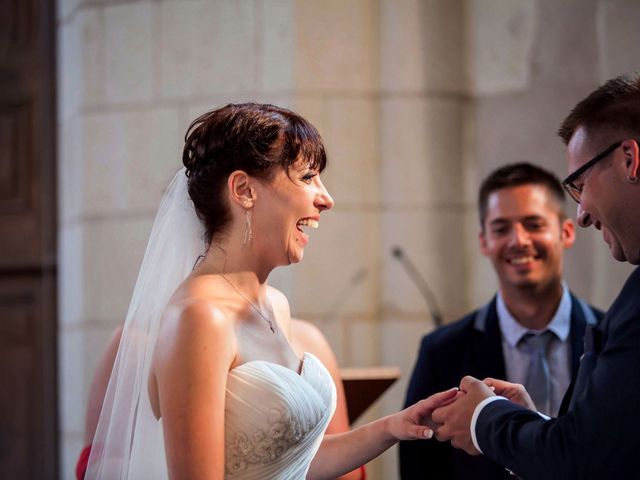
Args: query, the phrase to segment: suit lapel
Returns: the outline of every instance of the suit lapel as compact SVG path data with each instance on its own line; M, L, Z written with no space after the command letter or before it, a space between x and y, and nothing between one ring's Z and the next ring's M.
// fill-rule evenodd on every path
M476 333L482 337L482 341L473 342L477 364L482 369L483 377L505 378L506 374L505 372L504 357L502 347L502 341L497 314L496 305L496 297L494 297L491 302L479 310L475 325Z

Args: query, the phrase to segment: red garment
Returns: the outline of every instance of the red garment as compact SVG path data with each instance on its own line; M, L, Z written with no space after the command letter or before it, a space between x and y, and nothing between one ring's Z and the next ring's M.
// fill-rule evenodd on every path
M91 450L91 443L83 449L78 459L76 467L76 480L84 480L86 473L89 458Z

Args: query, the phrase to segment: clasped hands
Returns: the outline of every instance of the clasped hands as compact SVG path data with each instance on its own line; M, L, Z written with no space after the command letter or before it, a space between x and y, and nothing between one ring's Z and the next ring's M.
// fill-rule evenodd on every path
M462 379L457 393L453 399L447 398L447 402L441 402L431 413L430 418L425 418L426 425L434 432L437 439L444 442L450 440L453 447L461 449L472 455L479 455L480 453L474 445L471 436L470 427L473 414L478 404L488 397L499 395L519 405L535 411L535 406L525 389L522 385L491 378L487 378L482 381L470 376L466 376ZM430 399L443 394L440 393L428 398Z

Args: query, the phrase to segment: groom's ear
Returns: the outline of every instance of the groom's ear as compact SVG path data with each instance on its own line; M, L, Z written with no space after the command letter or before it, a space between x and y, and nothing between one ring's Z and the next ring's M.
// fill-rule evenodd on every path
M256 200L256 191L253 185L255 179L242 170L236 170L230 174L227 183L230 201L244 208L251 208Z

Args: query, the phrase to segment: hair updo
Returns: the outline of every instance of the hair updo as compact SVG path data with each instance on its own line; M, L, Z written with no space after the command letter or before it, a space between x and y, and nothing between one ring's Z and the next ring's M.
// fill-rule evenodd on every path
M206 240L211 243L215 236L223 233L232 219L224 194L228 177L234 170L242 170L253 177L270 180L278 167L287 171L299 159L307 163L310 168L322 171L326 165L326 153L320 136L314 126L292 111L268 104L244 103L228 105L204 114L193 121L187 130L183 155L183 161L188 179L188 191L197 213L205 228Z

